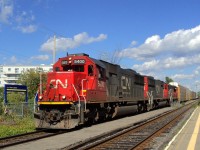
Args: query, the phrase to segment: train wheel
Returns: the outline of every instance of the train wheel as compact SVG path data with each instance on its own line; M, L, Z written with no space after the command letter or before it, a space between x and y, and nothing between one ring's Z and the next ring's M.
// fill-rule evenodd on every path
M103 121L106 120L107 116L108 116L107 113L107 109L105 108L100 108L98 111L99 117L99 121Z
M96 108L90 108L92 109L88 109L88 110L85 116L86 116L85 119L86 120L88 125L90 125L98 121L99 115Z

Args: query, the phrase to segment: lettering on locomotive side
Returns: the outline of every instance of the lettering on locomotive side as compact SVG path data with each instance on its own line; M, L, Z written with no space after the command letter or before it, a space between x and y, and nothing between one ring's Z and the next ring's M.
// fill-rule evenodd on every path
M131 84L131 78L125 77L127 76L122 76L121 79L121 86L123 90L128 90L126 89L130 90Z
M54 85L52 86L56 89L59 87L57 86L61 86L63 88L67 88L68 84L67 78L66 80L65 78L65 83L64 83L59 79L54 79L50 80L50 85Z
M159 85L156 85L156 92L157 94L161 92L160 91Z

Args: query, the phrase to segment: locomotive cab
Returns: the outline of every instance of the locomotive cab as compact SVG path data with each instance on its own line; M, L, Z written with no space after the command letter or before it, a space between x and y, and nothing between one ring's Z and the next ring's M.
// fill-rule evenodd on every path
M98 61L89 57L88 55L84 54L77 54L71 55L59 59L53 66L53 72L49 72L47 76L47 82L46 89L42 90L44 88L40 84L39 97L38 104L40 112L35 114L35 118L39 118L36 122L36 126L39 128L72 128L79 125L85 122L84 115L87 110L86 104L88 103L107 99L106 98L106 92L105 66Z

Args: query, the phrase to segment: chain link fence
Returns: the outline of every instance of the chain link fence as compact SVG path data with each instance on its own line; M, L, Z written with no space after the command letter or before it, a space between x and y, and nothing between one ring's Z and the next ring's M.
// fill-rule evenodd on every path
M34 110L34 103L26 102L20 102L18 103L7 103L7 104L3 106L3 110L2 110L4 114L6 114L14 116L24 117L29 116L33 116Z

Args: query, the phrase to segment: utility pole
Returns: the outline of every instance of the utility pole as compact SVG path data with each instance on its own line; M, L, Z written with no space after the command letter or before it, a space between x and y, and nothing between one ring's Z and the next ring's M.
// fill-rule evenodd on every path
M56 57L56 35L54 35L54 43L53 56L53 64L54 64L56 60L55 61Z

